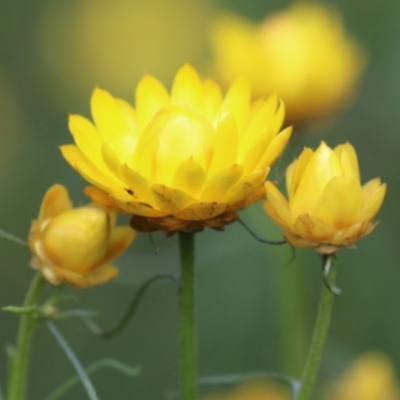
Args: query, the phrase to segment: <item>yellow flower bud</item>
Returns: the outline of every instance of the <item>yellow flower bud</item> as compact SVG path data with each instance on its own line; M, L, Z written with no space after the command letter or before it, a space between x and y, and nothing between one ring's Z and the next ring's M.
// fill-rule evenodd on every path
M373 220L380 208L386 192L386 184L381 184L380 178L376 178L361 186L359 172L357 156L353 147L348 143L337 146L333 151L322 141L316 152L306 147L300 156L286 170L286 183L289 200L285 198L272 182L265 182L267 200L263 203L265 210L274 221L284 229L284 236L291 245L298 247L314 247L320 254L329 254L338 250L340 246L345 245L349 246L358 239L372 232L376 225Z
M86 193L96 202L133 215L131 223L134 228L145 231L161 229L168 231L184 230L193 232L207 226L220 229L237 218L235 211L262 198L265 193L263 184L273 162L280 156L291 134L290 127L279 133L284 117L284 106L277 96L251 103L250 83L243 76L236 79L224 97L217 84L209 80L202 82L197 73L191 66L185 65L177 72L170 95L161 82L150 76L146 76L139 82L136 92L136 108L100 89L94 90L91 101L91 107L94 123L80 116L70 115L69 126L76 144L61 146L63 156L84 178L95 186L86 189Z
M395 400L399 398L400 393L395 374L394 367L388 358L380 353L374 352L370 352L363 355L356 360L334 386L329 400Z
M307 122L334 114L346 104L353 93L359 76L365 65L365 56L353 40L349 38L344 30L340 16L335 10L312 3L300 2L291 6L287 10L270 14L261 24L256 24L234 15L223 15L217 19L212 27L210 36L214 59L214 71L219 80L225 84L239 73L246 73L250 77L255 96L265 96L277 91L287 107L287 122L296 124Z
M47 191L42 202L41 209L37 220L32 221L29 237L29 245L34 255L31 261L31 266L40 270L45 279L51 283L57 285L63 282L77 287L86 287L105 282L117 276L118 271L110 262L125 250L131 244L136 234L130 227L114 227L116 221L115 213L93 204L82 207L74 208L69 198L68 193L64 186L56 184Z

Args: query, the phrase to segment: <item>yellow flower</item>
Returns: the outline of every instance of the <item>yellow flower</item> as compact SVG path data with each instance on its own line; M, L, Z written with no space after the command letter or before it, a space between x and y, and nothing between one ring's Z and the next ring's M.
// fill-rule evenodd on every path
M371 352L365 354L360 357L356 361L336 384L333 388L331 395L328 399L332 400L395 400L400 397L400 393L395 374L393 365L387 357L380 353Z
M244 77L238 78L223 97L217 84L210 80L202 82L192 66L186 65L177 72L170 95L160 82L148 74L139 82L136 92L136 108L100 89L95 89L91 99L91 107L94 123L78 115L71 115L68 123L76 144L60 147L66 160L87 180L95 186L87 188L86 193L94 200L102 204L133 215L131 225L137 229L147 231L162 229L169 231L183 229L189 231L201 230L204 224L219 229L238 217L234 211L262 198L264 194L263 183L269 171L269 167L281 154L291 134L290 127L278 134L284 117L284 106L275 94L265 101L261 100L251 104L250 84Z
M43 199L38 219L32 222L29 237L29 245L34 255L31 261L31 267L40 270L44 278L51 283L57 285L63 282L78 287L86 287L105 282L117 276L118 271L110 262L119 255L128 247L135 237L135 233L130 227L114 227L116 220L115 213L93 204L74 209L64 186L56 184L47 191Z
M333 114L343 107L353 93L356 83L365 63L365 56L353 40L349 38L344 30L339 14L332 9L310 3L293 4L287 10L269 15L261 24L256 24L234 15L224 15L217 19L211 30L211 41L214 57L214 69L218 79L226 83L239 73L247 73L251 80L255 96L264 96L276 91L287 106L287 120L291 123L303 123Z
M357 156L353 147L348 143L337 146L334 150L331 149L323 141L315 152L306 147L300 156L286 170L286 183L289 201L282 195L275 185L270 182L265 183L267 199L264 205L265 210L274 221L284 229L284 235L288 242L297 247L314 247L320 254L328 254L337 251L341 245L350 245L358 239L372 232L377 223L372 222L382 204L386 190L386 184L381 184L380 178L376 178L361 186L360 181Z
M229 392L224 394L220 393L220 394L217 393L213 395L206 397L205 400L289 400L291 396L277 385L270 382L258 381L254 381L248 383L242 384L233 390Z

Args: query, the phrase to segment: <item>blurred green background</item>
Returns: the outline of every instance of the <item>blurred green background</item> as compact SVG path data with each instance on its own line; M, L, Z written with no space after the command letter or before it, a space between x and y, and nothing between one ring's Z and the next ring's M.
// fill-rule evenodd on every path
M82 192L85 183L63 160L57 146L72 142L66 122L69 112L89 116L89 98L94 87L98 85L132 102L136 84L144 73L151 72L169 85L178 67L188 61L201 70L207 65L207 25L215 13L222 9L230 9L258 21L268 12L284 7L288 1L266 0L66 0L16 1L0 0L0 227L21 237L27 237L30 220L36 217L44 191L56 181L68 187L76 205L87 202ZM400 107L400 2L396 0L339 0L325 3L336 5L342 13L347 29L369 52L369 61L357 98L351 107L335 119L296 131L283 157L273 168L272 178L282 179L286 166L306 146L316 147L322 139L332 146L348 140L358 151L363 182L379 175L388 185L388 192L379 217L381 223L373 234L357 243L358 250L342 249L339 254L339 285L344 291L336 301L331 329L320 376L321 384L332 379L358 354L373 348L386 352L400 371L400 272L398 255L400 232L399 186ZM197 245L199 369L201 375L229 373L265 369L299 375L310 335L319 296L320 262L313 250L297 251L293 262L289 247L270 247L256 241L238 224L233 224L223 233L207 230L195 236ZM149 291L133 320L121 335L108 341L95 340L77 320L63 321L58 325L84 365L105 357L113 357L133 366L141 366L142 372L137 378L128 378L110 370L99 372L93 379L101 398L158 400L174 396L178 387L178 330L176 289L169 283L159 283ZM136 289L147 278L161 272L177 271L177 239L160 234L154 235L161 252L154 256L150 240L140 234L132 247L116 264L121 267L120 277L108 285L74 292L79 297L77 306L100 311L98 321L106 327L111 326L123 312ZM29 390L31 400L41 399L73 373L72 368L46 329L40 326L35 339ZM28 266L30 256L29 251L12 243L0 240L0 305L20 305L33 272ZM261 205L257 204L242 212L243 219L259 234L277 240L281 235L264 214ZM15 341L17 316L0 313L0 341L2 348ZM5 350L0 353L0 381L4 388L7 358ZM77 389L65 399L86 399L84 391Z

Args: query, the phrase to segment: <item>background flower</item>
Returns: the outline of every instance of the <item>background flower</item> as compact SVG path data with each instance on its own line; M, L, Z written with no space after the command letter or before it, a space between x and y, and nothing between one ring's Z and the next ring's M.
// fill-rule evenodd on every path
M118 276L118 271L110 262L128 248L135 236L135 232L128 227L114 227L116 221L114 213L94 205L73 208L65 187L61 185L53 185L46 193L43 199L38 219L32 222L29 238L29 245L34 255L31 261L31 266L40 271L46 280L56 285L64 282L77 287L84 287L103 283Z
M160 81L148 75L141 80L136 90L136 108L100 89L93 91L91 106L94 124L80 116L70 115L69 126L77 146L65 145L60 148L65 158L83 177L96 186L85 191L93 200L127 213L146 218L149 223L149 227L144 227L143 219L136 223L137 218L132 220L136 229L150 230L159 228L172 231L177 229L198 230L198 223L220 228L237 217L235 211L263 197L263 183L273 162L280 156L291 134L290 127L279 133L284 116L284 105L276 96L250 103L250 83L243 77L237 79L223 98L219 87L211 80L202 82L194 69L188 64L180 69L176 75L170 96Z
M288 167L286 173L286 183L289 198L288 202L272 182L265 182L267 199L264 204L265 210L274 221L284 229L284 235L290 244L299 247L313 247L320 253L327 254L337 251L340 245L349 245L358 239L370 233L377 224L372 222L382 203L386 192L386 184L382 184L379 178L373 179L361 187L356 151L349 143L337 146L333 151L322 141L320 145L315 152L308 148L303 151L299 158Z
M255 97L268 95L276 91L284 101L287 107L287 121L295 124L307 122L334 114L345 106L352 95L360 74L365 64L365 56L352 39L348 37L342 25L341 15L333 9L312 3L299 2L282 11L268 14L263 22L258 24L232 14L223 15L217 18L211 29L211 43L214 57L213 66L216 76L225 84L239 73L247 73L250 77Z

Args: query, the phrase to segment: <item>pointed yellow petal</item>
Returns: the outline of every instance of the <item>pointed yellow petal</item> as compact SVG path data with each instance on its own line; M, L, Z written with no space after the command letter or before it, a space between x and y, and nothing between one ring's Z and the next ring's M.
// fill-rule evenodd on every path
M223 213L227 207L227 204L216 202L198 202L174 214L178 218L185 220L192 221L197 221L210 219L215 217Z
M222 93L220 88L218 84L213 81L209 79L203 83L204 108L204 113L210 120L214 120L221 106L222 102Z
M183 161L179 167L178 167L172 180L172 187L183 191L189 195L194 198L198 198L199 194L203 188L204 183L206 178L206 174L204 170L200 164L191 158L189 160Z
M61 213L70 209L73 207L72 203L69 197L67 189L63 185L55 184L48 189L43 198L39 214L39 220L42 221L48 218L53 218Z
M112 265L103 265L94 271L89 274L85 275L81 275L58 267L55 267L56 272L60 277L62 281L71 285L78 288L83 288L88 287L107 282L113 279L118 276L118 272L117 268Z
M235 80L229 89L224 99L221 107L221 111L227 111L232 113L236 120L238 128L239 134L242 133L248 117L251 94L251 90L250 83L247 77L241 76Z
M110 194L110 198L117 208L122 212L130 214L135 214L140 216L147 217L156 218L163 217L169 214L168 212L162 211L152 208L152 206L148 204L132 202L122 197L116 195Z
M386 184L383 184L370 195L364 204L361 211L359 217L356 219L359 221L365 221L369 222L375 217L379 210L383 202L385 196L386 190Z
M111 189L115 190L116 189L122 188L123 185L111 174L104 165L104 169L98 169L98 165L94 166L75 145L64 145L60 147L62 154L69 164L80 173L83 178L89 181L89 182L107 192Z
M375 178L365 183L362 187L364 201L365 203L368 199L375 191L377 189L382 185L381 180L380 178Z
M198 111L204 112L204 103L203 88L199 77L196 71L193 67L188 64L186 64L178 71L175 77L172 88L171 95L171 100L172 104L180 104L189 105Z
M112 261L112 260L116 258L127 249L136 237L136 232L131 228L127 226L119 226L112 229L106 254L103 260L104 263L108 263Z
M151 205L156 209L171 214L173 214L187 207L196 202L192 197L180 190L169 187L165 185L155 184L150 187L148 196L148 200Z
M264 203L264 208L266 211L275 222L282 227L290 231L293 231L294 222L295 220L289 209L289 205L286 199L275 185L271 182L267 181L265 184L266 196L267 200Z
M116 99L106 91L98 88L96 88L93 93L91 99L91 108L93 119L103 141L111 141L116 137L127 134L129 131L129 125Z
M305 148L298 159L293 163L295 168L293 172L293 176L290 183L290 188L289 185L287 189L288 191L289 199L292 199L297 189L307 165L314 153L310 148Z
M201 201L206 202L220 202L231 188L237 183L243 174L244 168L238 164L234 164L224 169L219 171L206 181L204 189L200 197Z
M355 224L350 227L339 232L332 241L333 244L342 245L349 245L356 241L362 237L367 235L371 233L375 228L378 224L378 222L373 223L371 222L360 222Z
M238 134L237 125L235 120L231 113L225 112L220 114L217 120L215 133L212 139L213 149L213 155L208 174L212 175L218 171L227 167L237 162L239 144L238 141Z
M324 222L318 218L307 214L301 214L296 218L294 225L294 229L297 234L304 239L314 242L319 243L330 243L334 237L337 231L336 229L328 225Z
M301 214L309 214L313 215L320 196L326 185L332 178L343 175L343 170L336 154L322 141L320 145L308 162L299 182L297 189L291 201L291 210L294 215L297 216Z
M121 172L124 177L124 182L126 182L127 187L125 188L127 193L132 196L132 201L144 202L147 198L148 190L150 186L150 182L143 176L136 171L130 168L127 164L123 164L121 168Z
M257 165L256 169L266 168L265 167L273 165L278 158L280 157L286 146L291 136L292 131L292 127L288 127L273 138L263 156Z
M258 171L242 179L231 189L223 196L221 201L230 205L240 202L244 199L248 197L262 186L268 174L270 169L268 167L267 169Z
M362 191L358 183L354 178L346 177L337 177L332 179L326 186L321 195L316 207L314 215L329 225L337 229L342 229L351 226L356 220L362 205Z
M146 127L157 112L169 103L169 95L163 84L155 78L149 75L145 75L140 81L136 90L136 107L137 123L141 132Z
M342 164L345 176L353 176L360 183L360 176L359 169L358 160L356 152L354 148L351 144L347 142L347 143L336 146L334 150Z
M115 210L115 204L112 202L108 193L94 186L86 186L83 191L86 195L94 202L109 208L111 208Z
M78 115L70 115L68 123L70 131L74 138L75 142L77 146L82 152L85 156L91 159L95 164L100 161L101 157L100 152L102 141L98 131L94 125L90 121L83 117Z

